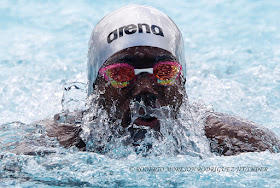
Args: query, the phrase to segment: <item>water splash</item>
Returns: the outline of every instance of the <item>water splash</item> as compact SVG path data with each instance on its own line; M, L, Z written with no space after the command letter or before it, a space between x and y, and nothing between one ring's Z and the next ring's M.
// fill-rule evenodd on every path
M177 115L167 106L160 107L156 104L157 108L154 108L145 106L143 101L130 101L131 122L129 126L124 129L121 125L121 119L112 121L112 114L109 115L105 109L100 104L100 94L96 91L88 98L87 110L83 119L82 131L80 135L83 140L86 144L87 151L92 151L102 153L114 158L125 157L132 153L135 153L145 157L152 156L174 156L179 154L203 157L213 156L209 150L209 144L207 139L204 134L204 122L208 114L212 110L205 106L201 101L193 105L189 104L188 100L186 97ZM160 131L157 131L149 127L139 126L133 123L136 119L147 115L151 117L156 117L160 122ZM117 112L117 110L113 104L111 111L113 114ZM136 139L137 136L142 134L146 135L141 139ZM134 134L129 130L134 129Z
M72 112L80 110L85 110L85 102L87 94L86 91L86 84L81 82L71 82L73 83L65 84L64 89L62 101L61 100L62 110L64 112Z

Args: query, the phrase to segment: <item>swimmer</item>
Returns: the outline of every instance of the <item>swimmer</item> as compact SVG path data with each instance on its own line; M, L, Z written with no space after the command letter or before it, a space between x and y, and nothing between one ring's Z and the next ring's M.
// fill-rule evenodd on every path
M186 72L186 64L184 52L184 42L181 32L172 20L162 12L152 7L141 5L131 5L119 9L104 17L94 28L89 42L88 61L88 96L92 103L98 105L92 106L88 111L68 113L66 112L55 115L53 120L41 122L45 126L49 136L56 137L61 145L65 147L76 147L83 151L88 150L86 137L80 135L84 131L87 136L99 134L91 130L89 126L82 126L84 120L89 111L97 111L97 108L102 108L107 114L109 125L106 126L113 130L116 135L129 137L131 145L136 147L149 131L155 133L156 137L160 137L163 130L163 121L157 114L157 109L168 109L169 116L175 120L180 118L180 108L184 102L188 100L185 88ZM204 121L204 134L209 144L209 150L214 153L227 156L234 155L244 152L259 152L267 150L271 152L279 152L279 140L274 133L252 122L229 115L210 111ZM98 116L86 117L94 121ZM95 150L100 153L104 148L100 147ZM104 122L100 122L99 126L105 126ZM110 142L111 138L107 137L105 141Z

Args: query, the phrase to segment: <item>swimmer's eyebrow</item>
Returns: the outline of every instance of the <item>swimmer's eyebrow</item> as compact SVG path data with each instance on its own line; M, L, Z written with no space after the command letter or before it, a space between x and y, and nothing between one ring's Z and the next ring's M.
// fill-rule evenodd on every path
M109 62L118 63L129 63L134 61L135 59L135 57L131 55L127 54L122 54L120 55L116 55L109 60Z
M177 59L172 55L166 54L161 54L157 56L156 55L156 60L157 62L166 61L176 61L177 63Z

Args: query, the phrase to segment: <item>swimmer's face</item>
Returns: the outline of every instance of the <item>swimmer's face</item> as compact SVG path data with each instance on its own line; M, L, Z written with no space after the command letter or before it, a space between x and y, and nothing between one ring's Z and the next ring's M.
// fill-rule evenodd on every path
M146 114L145 116L138 118L132 123L129 105L131 101L143 101L146 107L159 108L167 105L174 114L176 119L176 113L181 105L184 95L185 97L184 79L182 75L180 75L173 85L164 86L157 83L153 77L145 72L139 74L128 86L121 88L114 88L103 76L99 74L95 85L95 89L99 90L101 94L100 98L102 98L102 104L113 121L120 118L122 122L121 125L125 128L129 126L133 123L140 126L146 126L160 132L160 120L155 117L150 117ZM133 47L125 49L113 55L104 63L103 67L119 63L125 63L131 65L136 69L151 68L157 63L166 61L179 62L172 54L165 50L153 47ZM145 113L139 110L140 115ZM133 127L129 130L133 132Z

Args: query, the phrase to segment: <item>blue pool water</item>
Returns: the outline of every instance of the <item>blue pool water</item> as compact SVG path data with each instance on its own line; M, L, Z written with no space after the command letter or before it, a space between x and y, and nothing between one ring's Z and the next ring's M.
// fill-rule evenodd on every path
M83 108L82 103L61 104L64 88L73 82L86 83L87 42L94 25L106 14L122 6L129 4L146 4L158 8L169 15L180 28L185 39L187 66L187 78L186 87L190 102L200 104L219 112L224 112L236 115L258 123L271 130L280 138L280 19L280 1L275 0L259 1L250 0L176 1L159 0L153 1L136 0L120 1L55 1L16 1L0 0L0 7L0 129L0 145L11 143L10 150L20 141L24 140L35 145L45 134L44 129L30 124L46 118L51 118L55 114L61 112L62 108ZM54 139L47 139L46 147L52 147L56 154L32 156L12 154L7 148L0 151L0 187L96 187L100 186L105 187L280 187L280 155L267 152L259 153L247 153L230 157L195 157L187 155L147 157L143 157L131 154L121 159L89 152L79 152L72 149L62 149ZM83 98L83 92L80 92L78 97Z

